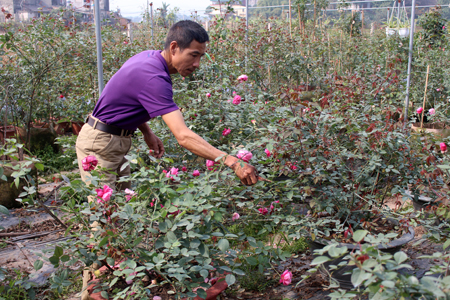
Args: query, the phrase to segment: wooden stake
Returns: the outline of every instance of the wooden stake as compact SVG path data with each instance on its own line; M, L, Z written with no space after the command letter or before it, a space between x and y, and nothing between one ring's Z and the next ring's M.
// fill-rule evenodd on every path
M427 91L428 79L430 66L428 65L427 64L427 68L426 79L425 88L423 104L422 108L423 108L422 114L421 117L421 121L420 128L424 127L423 126L423 119L425 111L426 97Z

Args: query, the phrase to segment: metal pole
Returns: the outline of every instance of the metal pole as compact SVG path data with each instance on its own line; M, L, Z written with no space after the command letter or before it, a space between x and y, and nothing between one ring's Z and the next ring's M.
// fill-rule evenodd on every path
M151 30L152 42L153 44L153 7L152 9L153 4L151 1L150 5L151 13Z
M147 22L147 26L149 23L149 14L148 13L149 1L147 0L146 16Z
M411 17L411 25L409 49L408 69L407 74L407 80L406 97L405 101L404 118L404 125L403 129L407 128L406 127L407 120L408 116L409 100L410 80L411 76L411 67L413 48L414 27L415 11L415 0L412 0Z
M248 62L247 64L248 57L247 59L248 51L248 21L249 17L248 2L250 0L245 0L246 4L246 47L245 65L246 74L248 71Z
M94 0L94 6L95 28L96 39L97 53L97 62L98 74L98 78L99 98L104 88L103 77L102 53L101 29L100 18L100 9L99 0Z

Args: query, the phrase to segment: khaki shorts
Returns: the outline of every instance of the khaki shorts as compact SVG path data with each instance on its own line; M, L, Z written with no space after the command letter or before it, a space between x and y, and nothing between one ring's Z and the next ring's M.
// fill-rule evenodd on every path
M101 182L113 188L121 190L132 187L130 182L123 182L116 185L116 181L118 177L126 176L130 175L130 168L128 165L124 170L120 170L123 164L127 161L124 157L128 152L131 146L131 136L122 136L114 135L95 129L87 123L82 128L78 136L76 143L76 148L78 163L82 180L87 184L91 184L89 178L91 176L89 171L84 171L82 165L82 160L89 155L94 155L98 161L98 166L118 174L118 176L109 172L104 172L105 177Z

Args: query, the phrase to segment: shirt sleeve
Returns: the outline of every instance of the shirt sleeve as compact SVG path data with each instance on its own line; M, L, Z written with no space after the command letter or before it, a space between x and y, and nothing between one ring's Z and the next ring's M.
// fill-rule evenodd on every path
M146 110L151 118L166 114L179 109L173 100L173 93L171 79L164 76L157 75L148 80L146 86L142 90L138 97L139 101Z

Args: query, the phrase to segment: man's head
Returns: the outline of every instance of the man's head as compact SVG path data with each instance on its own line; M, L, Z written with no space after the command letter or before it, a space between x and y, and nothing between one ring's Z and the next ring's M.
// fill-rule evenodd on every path
M170 29L166 39L164 51L170 55L170 65L171 73L179 73L183 76L189 76L195 69L199 67L200 59L204 54L206 50L206 44L209 40L209 36L202 26L193 21L185 20L175 23Z

